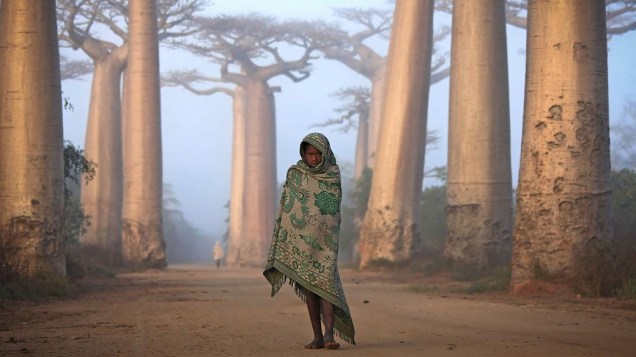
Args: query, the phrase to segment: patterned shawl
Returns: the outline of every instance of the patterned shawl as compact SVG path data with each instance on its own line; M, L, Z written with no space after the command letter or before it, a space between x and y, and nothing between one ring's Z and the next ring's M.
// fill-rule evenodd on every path
M310 144L322 152L322 162L315 167L309 167L303 159L288 169L267 262L263 273L272 286L271 296L275 295L288 278L298 296L305 300L301 287L308 289L334 305L335 315L334 328L339 337L350 343L355 344L354 336L355 332L350 312L345 297L338 271L337 263L340 222L341 183L339 169L327 138L319 133L311 133L304 138L303 142ZM305 158L301 142L301 157Z

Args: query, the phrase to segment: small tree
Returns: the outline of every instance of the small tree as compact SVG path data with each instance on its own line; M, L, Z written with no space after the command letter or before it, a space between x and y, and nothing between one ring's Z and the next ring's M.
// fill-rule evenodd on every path
M613 211L614 243L616 259L616 283L617 287L616 294L620 296L634 298L636 295L636 221L632 218L636 216L636 171L629 169L622 169L620 172L613 171L610 178L612 187Z
M434 186L427 187L423 190L421 200L421 230L423 233L423 237L421 250L424 255L434 257L441 257L446 233L446 203L447 181L447 166L433 168L425 171L424 176L427 178L434 178L442 183ZM426 145L433 144L429 140ZM439 139L435 135L434 139Z
M85 157L84 150L73 145L70 141L66 141L64 148L64 175L65 179L64 190L65 205L64 212L64 226L65 232L64 239L66 244L75 244L79 242L79 237L86 229L90 224L90 216L86 215L78 197L79 193L78 187L81 183L80 180L83 174L85 185L95 177L97 165L93 161L89 160Z
M614 169L632 168L636 168L636 148L633 144L633 139L636 134L636 100L628 100L625 105L624 110L624 118L619 122L611 127L612 140L611 141L611 164Z

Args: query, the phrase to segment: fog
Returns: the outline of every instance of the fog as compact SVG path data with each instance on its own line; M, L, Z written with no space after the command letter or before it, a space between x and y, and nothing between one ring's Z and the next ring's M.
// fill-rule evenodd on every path
M163 181L170 185L181 206L185 219L217 240L227 230L227 205L229 199L232 126L232 99L222 93L211 96L198 96L179 88L163 88L161 92L163 141ZM330 95L339 89L351 86L370 86L368 80L335 61L321 59L313 61L311 77L297 84L285 77L276 78L269 83L283 90L275 94L277 123L277 152L271 154L276 155L278 181L283 180L286 169L299 159L298 148L299 142L309 131L320 131L329 137L334 152L346 175L347 169L351 175L356 131L340 132L334 127L319 128L311 127L336 116L334 109L343 104ZM382 0L216 0L206 11L204 15L260 13L275 16L281 19L290 18L307 20L318 19L340 23L345 28L358 29L334 17L332 7L389 8L393 6ZM609 43L610 122L615 123L623 119L623 107L627 98L636 99L636 76L633 67L636 56L636 31L627 34L613 37ZM516 187L522 125L525 58L525 30L508 26L508 57L509 65L511 136L513 186ZM63 81L63 95L70 100L74 109L64 113L64 138L83 147L90 96L91 75L78 80ZM448 102L448 78L431 87L428 128L439 133L440 142L436 150L426 152L426 169L446 165ZM161 71L197 69L208 76L218 76L218 67L192 55L162 46L160 54ZM88 59L82 52L64 48L60 53L72 59ZM435 26L450 25L450 16L436 13ZM388 41L377 40L374 44L378 52L385 55L388 49ZM439 47L438 52L450 54L450 37ZM424 185L439 184L433 180L425 179Z

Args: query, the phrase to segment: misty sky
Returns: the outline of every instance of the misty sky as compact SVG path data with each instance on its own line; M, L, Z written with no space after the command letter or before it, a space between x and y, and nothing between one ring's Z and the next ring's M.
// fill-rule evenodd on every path
M228 212L225 206L229 199L232 126L231 98L223 94L212 96L197 96L179 88L163 88L161 94L162 100L163 155L164 182L170 185L188 221L198 228L217 238L225 231ZM321 59L313 62L312 75L303 82L295 83L285 77L275 78L269 84L281 86L282 92L276 93L277 137L277 162L278 181L283 180L287 168L299 159L298 149L299 141L310 131L320 131L329 137L334 152L344 172L352 170L356 132L341 133L336 127L318 128L311 127L336 116L334 109L344 104L331 96L337 90L351 86L368 86L370 82L338 62ZM353 7L390 9L392 5L383 0L215 0L205 13L211 17L221 13L234 14L260 13L280 18L315 19L338 22L354 31L359 30L333 17L332 8ZM624 118L623 107L627 99L636 99L636 72L634 68L636 53L636 31L614 38L609 43L610 120L615 123ZM509 66L513 184L516 188L522 124L525 59L525 31L507 26ZM71 100L74 110L64 112L64 138L83 148L90 94L91 76L85 76L83 80L63 81L63 95ZM426 153L426 169L446 165L448 102L448 78L431 87L428 128L437 131L441 139L437 150ZM218 76L218 67L188 53L180 52L163 47L160 54L161 71L197 69L206 75ZM82 52L62 49L62 54L75 59L88 59ZM450 16L436 14L436 27L443 23L450 24ZM377 41L377 50L385 56L388 48L388 42ZM439 50L450 53L450 39ZM425 179L426 186L437 182Z

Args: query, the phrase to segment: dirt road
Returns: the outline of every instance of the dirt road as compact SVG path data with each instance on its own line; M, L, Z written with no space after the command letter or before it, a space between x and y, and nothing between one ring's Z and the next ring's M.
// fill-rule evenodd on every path
M356 327L356 346L343 343L340 350L304 350L302 346L310 341L312 336L305 306L286 285L274 299L269 297L270 287L257 269L217 269L211 266L173 266L166 270L121 275L113 281L98 282L75 298L36 303L10 303L0 309L0 356L324 356L332 354L355 356L636 356L636 311L609 307L605 304L523 299L489 295L470 296L460 294L416 293L407 281L391 282L373 275L343 270L341 275Z

